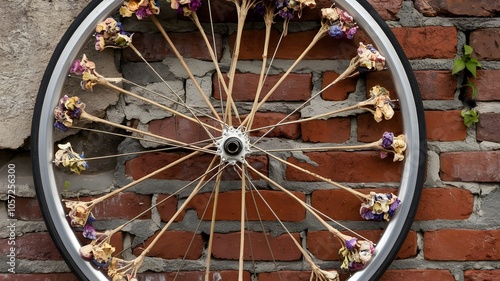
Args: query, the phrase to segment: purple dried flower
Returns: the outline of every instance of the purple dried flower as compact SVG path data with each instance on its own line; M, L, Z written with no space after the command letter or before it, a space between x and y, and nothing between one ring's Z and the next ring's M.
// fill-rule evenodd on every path
M352 27L345 32L345 35L347 39L351 40L353 39L355 34L356 34L358 28L359 27L355 26L353 27Z
M96 238L96 231L92 224L88 221L87 220L87 225L86 223L83 229L83 235L85 238L95 240Z
M136 15L137 19L142 20L144 18L151 16L153 14L151 8L148 6L140 6L138 10L136 11ZM121 28L121 23L120 26Z
M194 12L195 10L196 12L198 8L201 7L202 3L201 0L191 0L191 1L188 5L190 10Z
M346 247L348 250L352 250L356 247L358 238L352 238L350 239L349 239L345 241L346 245Z
M58 121L57 120L54 124L54 127L61 130L61 131L66 132L68 131L68 127L66 126L62 123Z
M70 73L72 73L78 75L82 75L85 70L85 67L81 65L81 61L79 60L75 60L72 64L70 68Z
M366 265L360 262L350 262L349 264L349 268L347 268L351 271L357 271L363 269L365 266Z
M386 149L390 148L392 146L394 138L394 134L391 132L384 132L382 138L382 147Z

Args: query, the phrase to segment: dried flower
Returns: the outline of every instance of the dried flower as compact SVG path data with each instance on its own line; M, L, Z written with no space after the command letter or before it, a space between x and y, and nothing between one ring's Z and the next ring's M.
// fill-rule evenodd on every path
M157 15L160 11L159 5L157 0L129 0L125 1L119 11L123 17L131 17L135 12L137 19L141 20L154 14Z
M137 262L136 259L129 261L124 260L116 258L112 258L110 263L108 267L108 276L112 277L112 281L130 281L137 280L135 276L137 271L137 267L140 263Z
M358 28L352 17L345 11L339 8L334 8L324 8L320 11L322 11L323 24L329 26L328 33L332 37L337 39L346 38L352 40Z
M348 269L351 271L355 271L363 269L366 264L371 258L374 251L374 246L371 241L361 240L356 240L356 242L350 250L346 245L340 248L339 253L340 256L343 261L341 267L343 269Z
M370 44L365 45L360 42L360 45L357 50L358 56L360 60L359 72L378 71L384 69L385 65L385 58Z
M189 16L194 12L195 12L200 8L202 4L201 0L171 0L171 8L178 11L179 14L183 14L185 16Z
M85 108L85 104L80 101L78 97L75 96L70 98L66 94L60 99L59 103L54 110L54 114L55 122L54 126L60 129L65 132L73 125L73 119L79 119L83 109Z
M112 18L107 18L106 20L97 24L96 29L96 40L95 49L101 51L108 47L115 48L122 48L127 46L131 43L132 39L129 33L124 31L120 22L118 22Z
M84 159L84 154L78 154L73 151L71 144L69 142L65 144L58 144L59 150L55 154L54 162L56 166L63 165L63 167L69 167L72 172L79 174L88 168L88 163Z
M361 204L360 213L361 217L367 220L371 220L380 221L384 220L389 221L392 217L400 204L399 198L395 195L391 193L386 194L380 193L370 192L370 197Z
M82 89L88 89L92 90L94 85L98 84L98 79L103 77L95 71L96 66L95 63L89 60L85 54L81 60L75 60L72 64L70 68L70 73L78 75L82 75L82 81L81 83ZM96 34L96 49L102 48L100 41L103 36L102 34Z
M86 260L88 261L92 260L93 257L92 252L93 244L87 244L89 245L81 246L79 252L81 257Z
M376 85L370 89L370 95L374 105L375 109L374 115L374 119L378 122L382 121L383 116L387 120L391 119L394 115L393 104L390 97L390 92L383 87Z
M96 245L92 248L93 260L92 260L96 266L101 267L107 266L110 263L112 254L115 250L116 249L112 246L106 241L105 242L101 242Z
M70 218L70 222L71 226L76 227L81 227L85 226L89 218L89 216L92 220L94 218L92 214L91 213L93 206L92 202L72 201L65 201L65 206L70 209L68 216Z
M83 229L83 235L85 238L95 240L96 238L96 231L94 227L91 222L91 217L90 215L89 219L85 225Z
M335 270L328 271L324 270L323 270L317 267L314 267L311 273L311 275L310 280L319 281L340 281L339 273Z

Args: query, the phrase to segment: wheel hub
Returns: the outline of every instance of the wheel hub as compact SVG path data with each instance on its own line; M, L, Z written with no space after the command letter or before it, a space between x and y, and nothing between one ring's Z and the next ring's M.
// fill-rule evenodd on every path
M233 165L237 162L244 162L246 156L250 151L250 144L249 140L248 135L238 128L229 127L222 130L222 138L216 142L217 152L220 156L223 161Z

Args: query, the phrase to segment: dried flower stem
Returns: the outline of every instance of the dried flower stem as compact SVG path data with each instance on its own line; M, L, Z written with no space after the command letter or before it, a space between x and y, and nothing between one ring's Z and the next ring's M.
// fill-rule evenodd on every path
M366 150L375 149L379 150L390 151L388 150L383 148L381 144L382 144L382 140L380 140L373 142L364 144L347 146L335 146L313 147L307 147L301 148L299 147L295 148L273 149L266 149L266 152L280 152L301 151L332 151L337 150L335 151L360 150Z
M220 190L220 185L221 177L222 173L218 173L215 184L214 197L213 207L212 212L212 216L210 228L210 232L208 244L207 249L207 257L206 262L205 277L205 281L209 281L210 268L212 251L213 247L213 242L215 227L215 223L218 204L218 197Z
M202 97L214 116L220 121L222 121L219 115L213 106L208 99L204 92L186 63L184 59L175 46L168 35L163 27L155 15L151 15L150 17L152 21L157 27L162 34L165 39L186 71L188 75L194 84L201 96Z

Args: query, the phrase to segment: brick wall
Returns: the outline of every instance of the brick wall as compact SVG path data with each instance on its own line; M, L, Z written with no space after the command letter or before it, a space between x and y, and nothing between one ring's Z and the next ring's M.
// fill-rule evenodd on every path
M397 258L381 280L454 280L459 281L500 280L500 219L496 211L500 198L500 134L498 127L500 120L500 5L497 1L391 0L370 0L389 23L412 63L423 96L429 144L427 178L420 205L411 231ZM17 168L16 235L17 253L16 280L76 280L65 265L46 232L36 200L30 175L29 156L23 152L2 151L2 177L7 174L7 163L15 163ZM367 142L377 140L385 126L398 123L398 116L375 130L368 115L359 115L355 123L346 118L309 122L299 126L286 126L275 132L274 136L292 139L301 137L310 141L342 143L350 138L353 131L359 141ZM458 98L464 77L451 75L452 61L467 43L475 49L474 55L483 65L474 82L479 89L478 108L481 114L479 123L467 129L460 116L462 105ZM128 204L146 206L163 197L152 194L126 193L96 210L99 216L120 219L131 218L141 210L134 209L117 214L113 211ZM359 219L355 210L328 206L327 197L342 195L343 190L313 192L312 199L317 208L333 215L338 219ZM150 166L143 165L153 157L157 164L179 155L142 155L123 164L122 172L136 178L146 173ZM327 260L336 260L331 252L322 252L321 242L332 238L327 232L310 232L307 238L309 250L320 258ZM214 256L232 259L235 252L231 247L239 238L237 234L218 234L216 240L227 246L214 249ZM149 123L149 131L167 136L172 133L170 126L187 126L173 116ZM290 33L282 48L288 49L278 59L285 59L301 48L294 44L312 36L307 30ZM2 251L0 270L0 280L12 280L6 268L9 232L3 224L0 233L0 247ZM137 35L134 39L140 49L145 50L150 61L161 60L166 55L147 48L159 38ZM276 258L282 260L296 260L301 254L286 250L288 237L276 236L269 242L284 255ZM325 92L323 98L329 100L344 100L356 83L348 80L337 88L335 92ZM305 99L294 86L286 83L279 92L286 92L287 102L300 101ZM195 177L187 169L157 175L157 179L182 179ZM178 202L173 199L159 209L160 220L167 221ZM384 181L395 175L370 173L367 165L362 181ZM2 181L0 215L3 222L7 219L6 184ZM196 49L182 49L182 41L180 50L187 58L208 59L204 52ZM217 37L218 50L231 46L232 38L222 31ZM264 124L284 114L276 112L258 115L255 123ZM332 55L325 45L311 52L310 60ZM241 53L244 58L261 58L261 50L250 46ZM294 81L305 81L302 86L310 88L311 76L305 72L295 74ZM252 160L252 165L263 172L267 170L267 159L256 158ZM264 196L277 207L287 201L270 192ZM200 194L190 208L197 211L209 199ZM130 70L129 66L123 65L124 73L140 79L151 79L144 75L137 77L141 70ZM366 164L370 157L365 153L357 153L355 160L358 166ZM173 239L162 246L173 247L186 233L179 232L172 235ZM200 255L201 237L196 237L194 250L189 254L194 258ZM283 214L290 221L301 220L303 213L299 212ZM367 86L383 78L383 72L368 76ZM335 154L336 161L351 161L352 154ZM238 192L228 192L224 194L229 203L240 197ZM142 280L160 280L160 274L150 273L143 275ZM311 155L318 162L331 160L329 154ZM308 180L290 171L285 174L289 180ZM244 73L242 81L250 84L256 79L255 75ZM192 141L204 138L204 132L195 133L190 127ZM343 181L351 179L348 168L338 178L333 180ZM235 280L233 271L222 272L223 280ZM362 234L372 238L381 234L377 231L367 231ZM181 280L194 280L198 273L188 273ZM397 174L398 165L390 163L386 169ZM325 72L322 77L325 81L335 76L335 72ZM259 276L259 280L276 280L271 274ZM242 89L237 99L248 100L247 93ZM133 62L134 56L124 51L124 59ZM191 165L201 164L209 160L199 157ZM250 31L244 34L250 37L260 31ZM223 219L235 219L229 211ZM303 273L284 273L299 278ZM352 55L339 53L338 58ZM247 84L235 85L245 89ZM203 77L210 82L213 77ZM248 273L245 280L251 280ZM304 281L309 276L304 273ZM335 133L329 131L335 127Z

